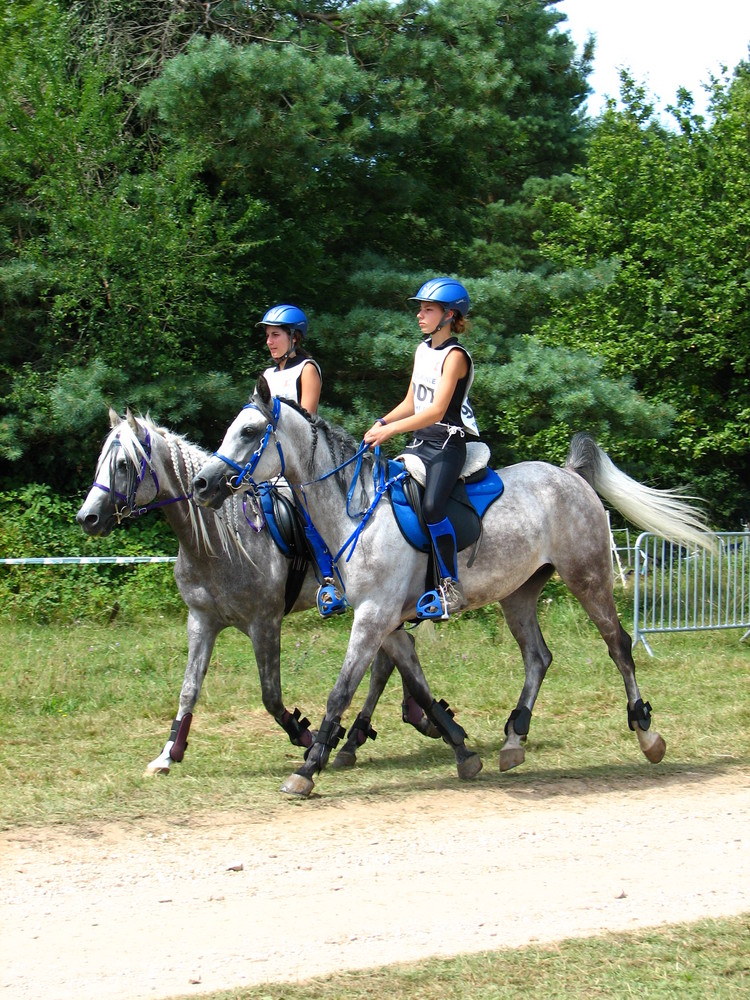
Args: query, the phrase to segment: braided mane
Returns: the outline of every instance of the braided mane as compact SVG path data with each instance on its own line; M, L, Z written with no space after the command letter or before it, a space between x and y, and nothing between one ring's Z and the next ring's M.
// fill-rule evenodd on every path
M283 399L282 402L301 414L311 426L313 441L308 459L307 470L309 476L313 474L315 457L320 437L324 442L333 460L334 466L339 466L357 452L359 445L355 438L341 426L329 423L318 414L312 414L294 400ZM363 455L362 469L360 470L361 488L365 490L364 470L371 469L373 462L373 453L369 451ZM343 469L336 473L345 491L347 487L347 469Z
M194 538L209 554L216 555L216 540L211 537L210 530L211 526L215 527L222 552L230 556L237 549L247 558L253 561L242 542L241 529L245 522L241 497L233 496L227 499L219 511L199 506L192 501L192 480L199 470L211 457L211 453L192 442L184 436L155 423L148 414L139 415L134 418L138 426L163 439L168 449L172 470L176 480L177 490L186 497L186 506ZM143 443L126 418L113 428L105 442L102 454L107 454L115 439L119 440L123 452L134 471L145 461L150 469L154 469L153 458L147 455Z

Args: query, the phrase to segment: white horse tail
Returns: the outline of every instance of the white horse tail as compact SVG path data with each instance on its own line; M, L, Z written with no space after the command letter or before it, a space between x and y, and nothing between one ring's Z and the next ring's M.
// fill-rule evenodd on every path
M698 546L713 552L716 547L716 537L707 526L703 509L688 502L692 498L675 489L655 489L641 484L616 467L609 457L588 433L578 433L572 438L565 468L578 474L605 500L633 524L677 544L689 547Z

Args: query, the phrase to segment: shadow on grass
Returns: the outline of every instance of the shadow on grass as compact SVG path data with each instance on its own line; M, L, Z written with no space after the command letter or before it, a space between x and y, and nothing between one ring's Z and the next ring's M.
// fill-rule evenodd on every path
M500 772L498 765L499 743L497 749L478 748L485 767L471 782L458 779L450 750L446 746L443 754L428 746L407 754L390 756L380 760L362 756L354 769L340 770L329 768L316 778L316 792L326 798L388 796L401 797L420 792L448 791L471 794L477 789L492 790L515 799L532 799L536 801L574 795L617 795L625 791L650 790L657 785L663 788L701 783L721 775L741 774L750 770L750 756L745 755L730 759L715 758L699 762L679 761L653 765L640 758L636 746L633 762L575 767L569 766L536 770L530 761L508 772ZM383 767L383 781L376 776L377 767Z

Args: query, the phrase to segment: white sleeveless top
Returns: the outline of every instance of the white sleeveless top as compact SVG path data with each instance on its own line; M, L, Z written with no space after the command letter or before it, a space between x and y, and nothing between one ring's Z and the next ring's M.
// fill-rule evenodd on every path
M479 431L475 416L468 398L474 375L474 366L470 354L457 343L445 349L434 349L426 342L421 342L415 353L412 377L412 388L415 414L420 413L433 403L436 388L440 380L445 361L450 351L459 348L469 361L469 370L463 399L461 403L461 420L468 433L479 437Z
M300 404L298 383L305 365L312 364L316 369L322 381L322 374L319 365L311 358L303 358L300 364L287 365L282 370L271 366L262 373L268 383L272 396L292 400Z

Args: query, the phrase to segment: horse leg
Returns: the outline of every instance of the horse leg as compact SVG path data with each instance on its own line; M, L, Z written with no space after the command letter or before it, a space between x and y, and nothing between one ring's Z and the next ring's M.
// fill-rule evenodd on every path
M403 683L415 704L425 713L428 723L455 753L458 777L467 780L476 776L482 768L481 757L466 746L466 731L454 720L454 714L444 699L435 700L418 659L412 637L403 630L399 630L384 639L383 646L389 652L401 674Z
M193 710L198 700L217 636L224 626L189 609L187 623L188 647L188 657L180 695L178 711L172 723L169 737L158 757L151 761L146 768L146 775L163 774L169 773L172 762L182 762L187 744L187 738L192 720Z
M593 581L590 563L588 567L587 586L575 588L566 579L565 581L593 622L607 645L609 655L618 668L623 678L627 696L627 716L629 728L635 732L642 752L651 763L658 763L663 759L666 749L666 743L659 733L651 728L651 705L643 700L636 680L631 638L621 625L616 609L613 596L611 552L607 541L602 544L601 570Z
M361 608L356 611L346 656L340 674L329 696L325 716L312 747L305 753L305 763L282 784L281 791L291 795L308 796L314 787L313 775L323 770L331 753L345 733L339 722L343 713L349 705L370 659L374 657L381 642L385 654L394 661L420 706L424 709L443 737L454 750L460 777L473 777L482 767L479 756L465 747L465 731L454 721L446 702L437 703L433 698L416 655L413 642L403 630L399 629L385 636L375 622L382 614L382 609L375 609L363 615Z
M412 726L423 735L432 739L440 738L441 734L426 712L418 703L410 687L406 675L401 674L403 692L402 707L402 721ZM407 633L413 645L414 643L413 633ZM418 668L421 672L421 664Z
M545 566L539 570L520 588L501 601L506 622L520 649L524 665L525 679L521 694L505 725L505 740L500 752L499 765L501 771L506 771L523 763L525 759L525 744L530 725L532 711L542 683L553 657L545 642L538 621L537 609L539 596L543 587L554 571L551 567Z
M379 649L382 633L375 623L376 613L364 618L360 609L356 609L345 659L335 684L328 697L325 715L311 747L306 750L303 764L282 783L281 790L285 794L306 797L311 793L314 787L313 775L322 772L326 765L331 752L345 735L345 731L341 725L341 718L352 699L369 663L374 659Z
M293 746L310 747L313 741L309 719L303 717L299 707L290 712L283 703L280 658L282 611L277 614L270 613L266 607L263 614L257 614L247 630L254 649L258 671L264 708L286 732Z
M370 683L368 693L362 708L346 735L346 741L331 763L332 768L341 769L354 767L356 761L356 753L359 748L368 738L374 740L377 735L370 722L376 706L394 669L395 663L380 649L370 667Z
M371 668L370 685L367 697L362 709L347 733L346 741L329 766L339 769L353 767L356 762L356 751L369 738L374 740L377 734L371 724L372 715L396 664L380 649L373 662ZM403 699L402 704L402 721L413 726L417 731L430 738L439 738L441 734L414 698L402 674ZM414 641L411 633L405 632L409 641L413 647Z

